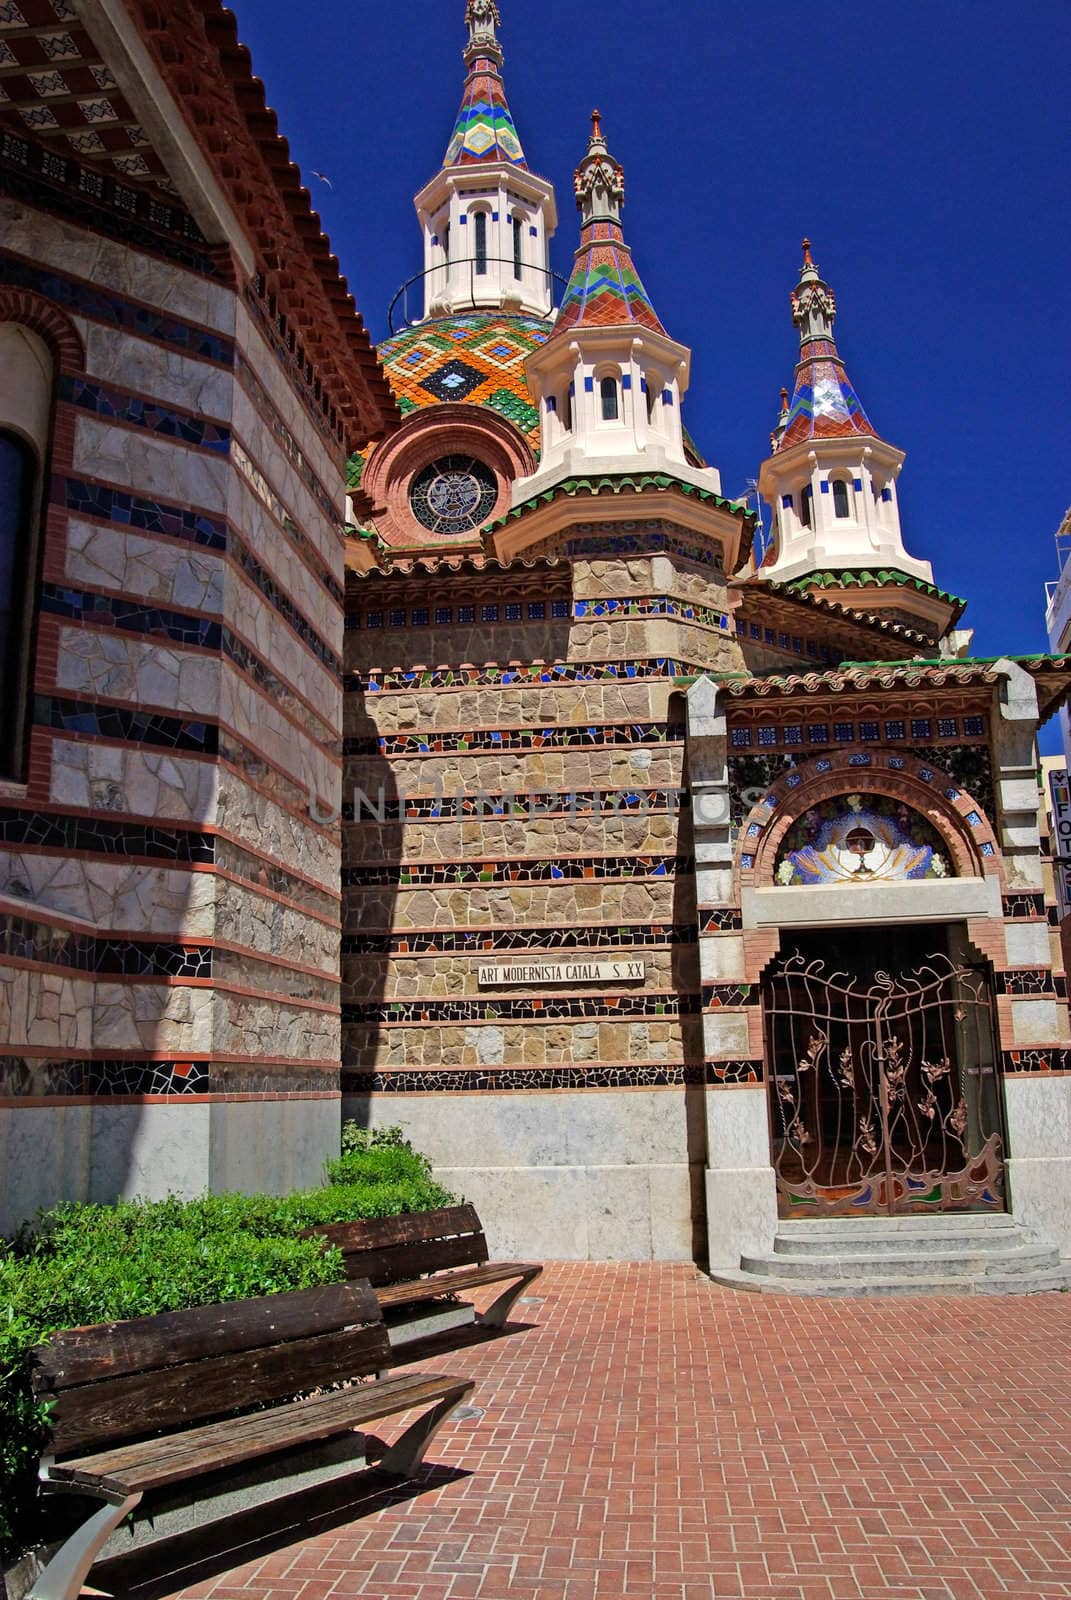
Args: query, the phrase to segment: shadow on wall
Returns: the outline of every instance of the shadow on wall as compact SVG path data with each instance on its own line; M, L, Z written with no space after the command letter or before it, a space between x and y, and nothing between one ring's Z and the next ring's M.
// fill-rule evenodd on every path
M345 738L342 870L342 1075L343 1115L369 1127L373 1095L387 1086L379 1069L384 1023L392 997L387 992L395 943L394 922L402 865L405 820L400 815L399 791L390 761L381 754L379 729L368 711L359 676L348 671L344 718Z
M686 1143L692 1206L692 1256L697 1265L706 1266L709 1252L706 1201L706 1175L708 1151L703 1019L701 1015L681 1017L685 1082L684 1098ZM696 876L678 872L674 888L673 924L695 930L694 942L674 947L674 983L678 994L702 993L699 958ZM682 807L678 814L677 855L692 858L695 851L693 817L690 807ZM687 723L687 707L684 695L674 695L670 700L669 721ZM690 791L686 746L681 788Z

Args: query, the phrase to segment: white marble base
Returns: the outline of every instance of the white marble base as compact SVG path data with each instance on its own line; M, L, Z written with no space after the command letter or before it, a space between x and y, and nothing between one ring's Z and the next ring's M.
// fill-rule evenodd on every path
M10 1234L39 1211L66 1201L108 1203L120 1198L164 1199L170 1194L191 1198L208 1190L277 1193L321 1186L324 1161L338 1155L340 1136L340 1105L336 1099L201 1104L52 1106L37 1108L0 1109L0 1236Z
M712 1171L706 1173L706 1201L710 1267L712 1271L720 1269L739 1269L742 1256L772 1251L778 1223L777 1191L773 1169L768 1167Z

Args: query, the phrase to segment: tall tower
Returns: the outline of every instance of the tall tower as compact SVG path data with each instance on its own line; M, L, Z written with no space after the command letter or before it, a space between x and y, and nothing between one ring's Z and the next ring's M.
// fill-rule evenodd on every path
M502 20L496 0L468 0L465 16L470 35L464 54L467 71L461 105L442 168L417 196L415 202L425 241L425 319L473 310L497 310L549 317L554 302L549 247L558 222L552 184L530 172L506 98L502 72L504 55L496 32Z
M593 112L589 150L575 173L576 198L582 221L581 243L552 335L527 361L528 382L541 415L543 450L536 477L516 486L520 497L562 477L593 470L671 472L720 493L720 479L715 469L692 467L685 452L681 405L690 380L690 351L668 335L639 277L620 222L625 193L624 170L609 152L599 111Z
M860 584L865 585L867 610L888 613L919 628L936 643L957 621L964 604L934 586L932 565L909 554L903 541L897 487L905 454L880 437L868 417L850 379L834 339L836 297L813 260L810 241L804 239L801 275L791 298L792 315L801 343L792 398L782 389L782 408L772 439L773 451L760 470L759 490L773 511L774 544L762 577L802 589L820 586L830 599L858 605Z

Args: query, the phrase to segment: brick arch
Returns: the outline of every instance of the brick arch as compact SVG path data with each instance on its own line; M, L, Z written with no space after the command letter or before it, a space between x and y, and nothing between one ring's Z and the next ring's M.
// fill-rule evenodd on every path
M0 322L20 324L38 335L47 345L55 361L57 370L67 373L85 373L85 350L80 336L70 318L52 302L42 296L27 290L0 287Z
M814 805L847 793L880 794L899 800L923 816L944 840L958 877L994 876L1003 881L1003 863L991 823L979 803L946 772L915 758L877 750L865 753L845 751L810 761L780 776L744 823L738 856L741 886L766 887L773 885L777 858L784 836L802 813Z

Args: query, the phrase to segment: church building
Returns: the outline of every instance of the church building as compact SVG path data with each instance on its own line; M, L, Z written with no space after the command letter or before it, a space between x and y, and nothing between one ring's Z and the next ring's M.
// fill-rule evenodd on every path
M728 497L683 424L686 393L703 372L646 292L623 225L625 177L598 112L575 178L580 235L568 285L555 284L548 247L560 223L552 187L533 172L508 106L495 0L469 0L463 102L440 169L415 198L425 263L413 322L379 348L404 424L353 461L346 603L342 1084L346 1113L377 1125L400 1124L490 1221L500 1248L557 1257L703 1259L732 1280L746 1257L760 1273L783 1224L940 1217L1011 1219L1071 1255L1071 1037L1048 871L1039 836L1036 730L1067 698L1071 664L1047 658L973 660L962 600L944 591L902 530L897 486L905 455L872 424L835 341L836 300L806 241L790 304L796 359L759 482L774 522L770 551L756 561L754 513Z
M496 0L467 0L462 103L441 164L415 199L423 256L406 322L376 352L222 0L0 0L0 1236L57 1200L312 1186L338 1147L341 1116L405 1130L451 1189L477 1204L497 1252L544 1258L700 1261L727 1283L782 1286L861 1239L1004 1251L1004 1271L980 1264L987 1288L1071 1285L1071 1034L1050 867L1039 822L1037 730L1071 695L1067 656L973 658L960 599L942 589L926 527L901 526L902 450L876 430L881 396L858 396L849 375L852 336L809 242L786 268L785 390L758 484L774 530L768 550L685 426L690 387L715 381L712 359L685 346L640 276L649 241L629 239L612 115L578 131L575 222L534 167L508 107ZM559 229L576 245L568 280L550 267Z

